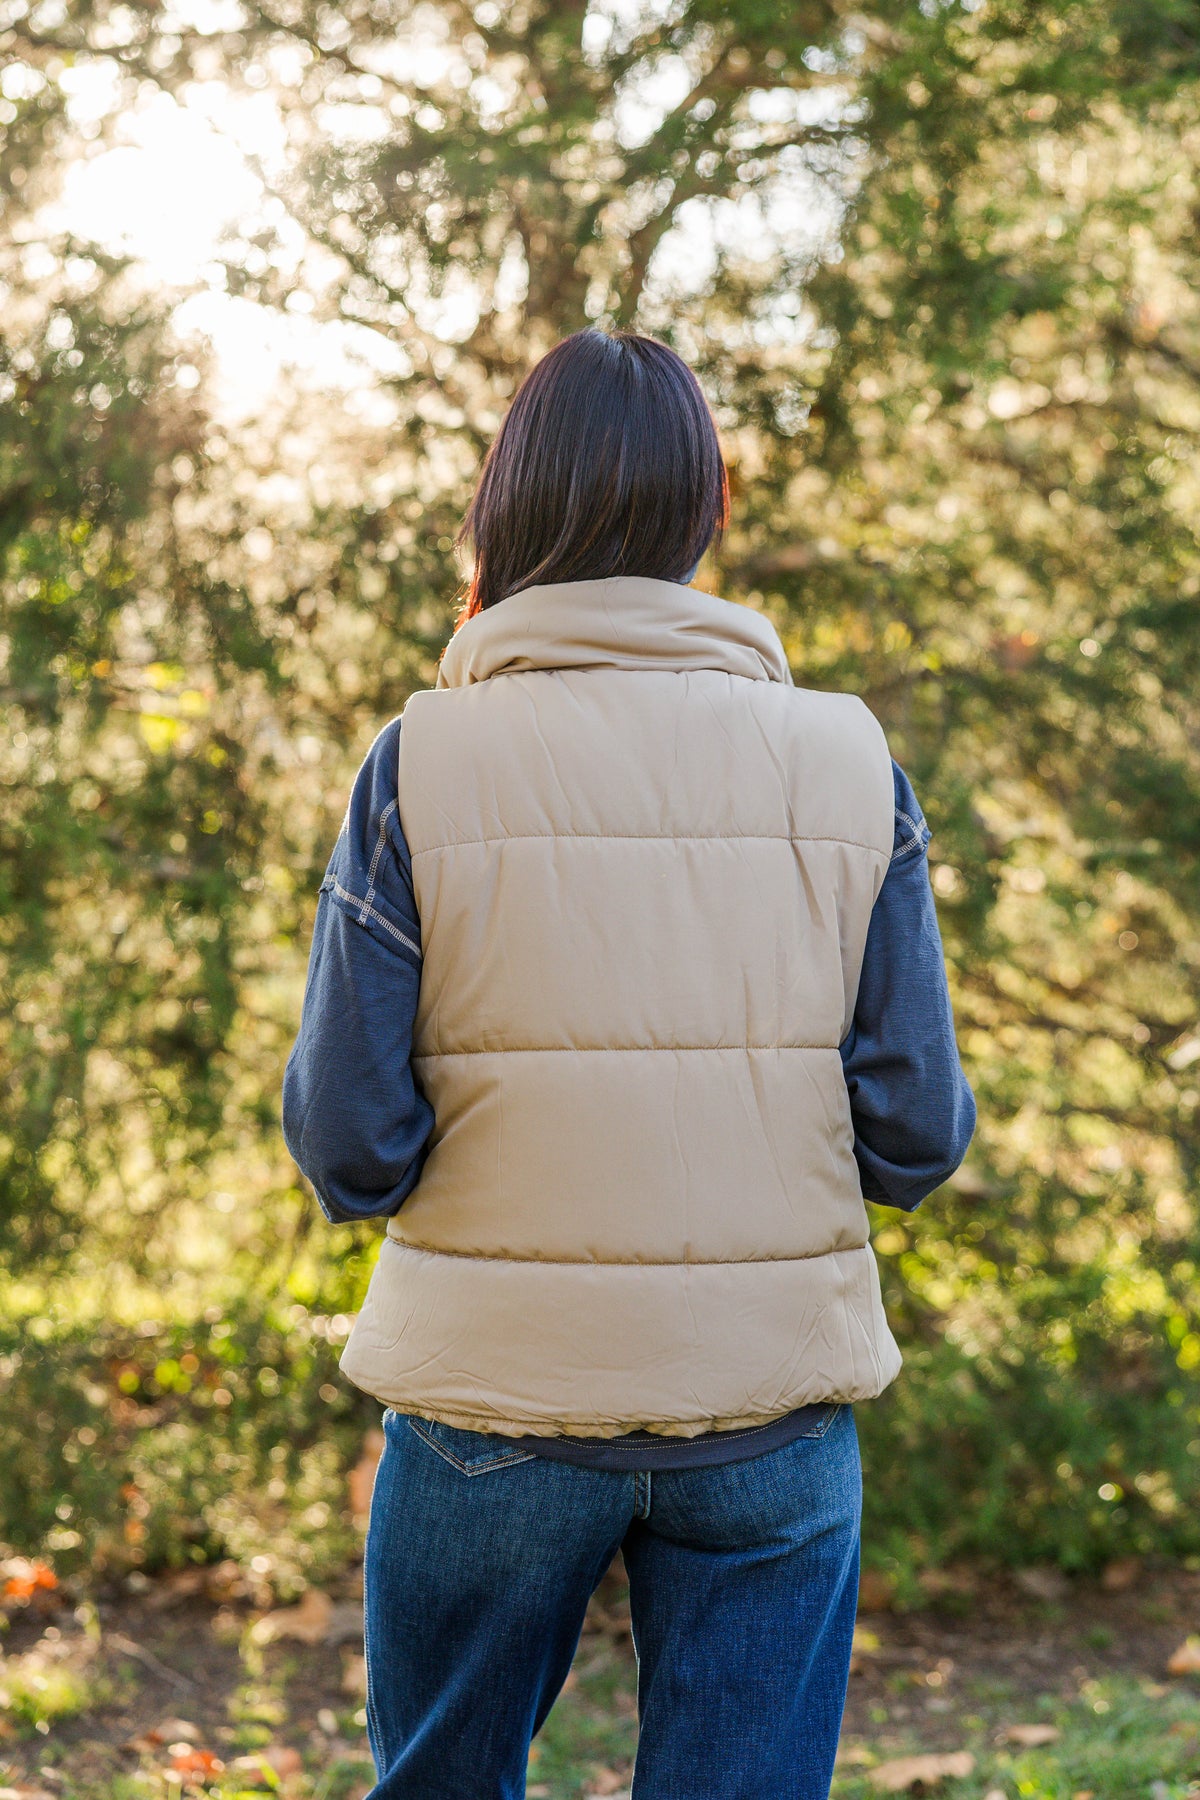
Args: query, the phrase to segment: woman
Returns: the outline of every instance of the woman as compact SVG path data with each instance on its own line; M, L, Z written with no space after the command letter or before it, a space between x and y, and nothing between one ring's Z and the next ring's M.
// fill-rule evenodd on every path
M332 1221L388 1215L387 1237L341 1367L388 1408L366 1550L368 1718L380 1800L495 1800L523 1794L528 1748L567 1676L589 1596L619 1548L629 1575L640 1723L635 1800L817 1800L828 1793L845 1693L857 1590L861 1482L852 1405L880 1393L901 1362L883 1312L862 1196L911 1210L959 1165L975 1121L959 1063L925 855L929 829L876 721L858 698L797 688L768 620L687 585L728 518L727 484L713 421L693 375L672 351L643 337L586 330L557 345L521 386L491 449L463 529L476 552L467 608L431 691L415 694L363 763L321 892L301 1027L284 1080L284 1134Z

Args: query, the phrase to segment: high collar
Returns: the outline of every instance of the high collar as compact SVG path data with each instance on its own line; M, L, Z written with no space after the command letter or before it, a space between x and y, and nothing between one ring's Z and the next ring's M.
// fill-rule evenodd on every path
M751 679L793 682L786 657L775 629L763 615L682 584L636 575L543 585L526 588L469 619L452 638L441 661L437 687L467 686L498 674L550 669L717 670Z

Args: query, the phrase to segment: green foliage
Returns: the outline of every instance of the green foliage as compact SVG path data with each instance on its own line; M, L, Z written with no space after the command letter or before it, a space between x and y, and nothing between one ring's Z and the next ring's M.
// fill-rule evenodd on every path
M1194 1501L1200 1445L1200 1412L1192 1383L1180 1375L1173 1352L1152 1318L1124 1317L1118 1330L1102 1297L1072 1293L1043 1280L1007 1339L987 1351L968 1340L908 1350L908 1376L876 1403L856 1409L864 1461L864 1560L894 1576L900 1603L920 1604L922 1590L914 1578L925 1567L967 1560L986 1566L1056 1562L1068 1571L1094 1573L1119 1555L1194 1556L1200 1552L1200 1531ZM1070 1330L1055 1331L1056 1323L1070 1318Z
M132 1331L109 1323L63 1329L39 1315L0 1338L0 1536L13 1550L45 1557L60 1574L112 1580L133 1569L150 1573L233 1560L259 1593L291 1595L342 1567L359 1542L348 1512L345 1472L375 1411L346 1389L335 1368L346 1321L295 1306L283 1317L247 1308L221 1317L218 1307L192 1326L148 1320Z
M86 1681L77 1670L50 1663L35 1651L22 1656L6 1658L4 1669L4 1709L18 1728L28 1732L45 1732L57 1721L82 1713L99 1698L97 1690Z

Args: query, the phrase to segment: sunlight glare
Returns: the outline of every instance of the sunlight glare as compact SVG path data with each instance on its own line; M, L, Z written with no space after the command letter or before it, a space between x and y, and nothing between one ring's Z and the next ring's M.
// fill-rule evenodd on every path
M261 206L264 188L234 141L215 130L193 107L183 107L164 93L127 118L127 142L71 166L64 184L62 206L68 228L114 252L137 258L160 283L169 286L189 286L200 280L216 254L225 229Z

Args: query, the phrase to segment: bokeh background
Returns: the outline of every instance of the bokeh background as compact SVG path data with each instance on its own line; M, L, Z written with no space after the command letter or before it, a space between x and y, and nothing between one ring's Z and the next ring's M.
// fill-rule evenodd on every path
M1123 1556L1200 1554L1197 1168L1200 809L1200 26L1186 0L738 0L436 0L5 1L0 7L0 679L6 714L0 741L0 1542L69 1582L229 1567L264 1606L344 1568L359 1544L345 1478L378 1414L335 1371L378 1241L374 1229L328 1226L281 1144L280 1077L298 1018L315 895L357 765L376 731L434 674L463 576L451 543L488 441L530 360L586 322L631 325L671 342L696 368L715 409L733 479L733 528L700 584L763 609L783 634L798 682L859 691L881 718L932 824L931 866L980 1129L964 1169L912 1218L879 1208L875 1236L907 1374L860 1418L868 1473L866 1561L900 1603L918 1603L965 1566L1096 1570Z

